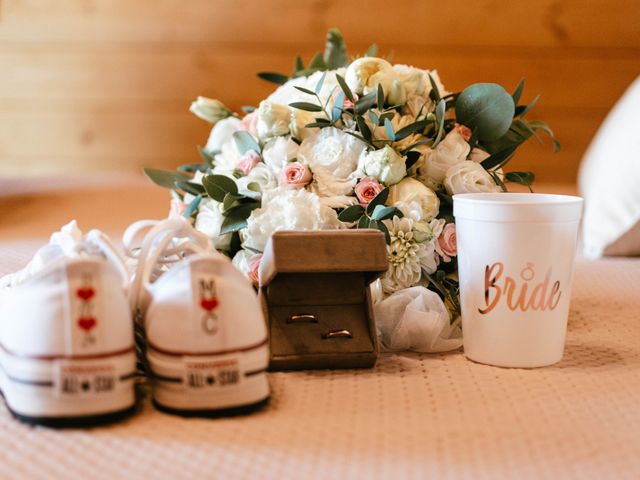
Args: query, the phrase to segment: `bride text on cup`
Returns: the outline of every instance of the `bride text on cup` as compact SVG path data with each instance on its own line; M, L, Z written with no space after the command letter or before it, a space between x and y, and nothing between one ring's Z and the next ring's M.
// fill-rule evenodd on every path
M500 262L485 266L484 291L485 309L477 308L481 314L486 314L492 311L502 299L511 311L544 310L554 310L558 304L562 293L560 289L560 281L555 281L549 289L552 271L549 267L543 280L537 283L533 282L536 276L533 262L527 264L520 273L520 278L514 278L508 275L504 275L504 265Z

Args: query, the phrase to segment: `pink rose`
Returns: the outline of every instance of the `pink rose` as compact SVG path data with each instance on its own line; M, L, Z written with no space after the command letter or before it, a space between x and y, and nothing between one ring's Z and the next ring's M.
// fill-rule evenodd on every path
M257 137L257 132L258 112L259 111L255 110L254 111L246 115L242 119L238 125L236 130L242 131L246 131L255 137Z
M171 200L170 209L168 217L171 218L176 218L183 217L185 212L187 211L188 205L182 201L175 198Z
M236 165L235 168L241 171L245 176L262 160L259 154L253 150L250 150L242 156Z
M454 223L449 223L444 228L435 245L435 248L437 252L442 258L444 262L450 262L452 257L457 256L456 228Z
M294 162L286 165L282 170L280 176L281 176L280 181L281 185L282 185L298 189L302 188L312 180L312 174L306 166L298 162Z
M259 282L259 268L262 258L262 254L256 254L250 258L249 263L248 261L249 270L248 274L254 285L258 286Z
M371 177L365 177L356 185L355 190L356 195L359 201L361 206L365 206L369 204L384 188L375 178Z
M471 130L467 127L463 125L459 124L455 124L454 131L461 135L464 140L468 142L470 139L472 134Z

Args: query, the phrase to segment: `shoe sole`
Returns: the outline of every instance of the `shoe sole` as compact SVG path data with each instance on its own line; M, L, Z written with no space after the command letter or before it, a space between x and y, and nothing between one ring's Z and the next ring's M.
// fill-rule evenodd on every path
M126 418L138 409L134 381L136 376L135 367L136 355L132 349L111 353L80 357L38 357L17 355L0 348L0 391L5 401L7 408L14 418L28 424L59 428L87 427L108 424Z
M266 372L268 364L269 352L267 342L262 342L257 345L225 352L187 354L183 352L171 352L149 345L146 354L150 376L153 382L153 403L161 411L182 416L215 417L228 416L251 413L264 407L269 402L270 390Z

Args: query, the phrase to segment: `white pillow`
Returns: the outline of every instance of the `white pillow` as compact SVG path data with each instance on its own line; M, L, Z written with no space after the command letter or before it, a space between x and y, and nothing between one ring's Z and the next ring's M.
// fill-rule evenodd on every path
M624 255L629 256L640 255L640 77L638 77L610 112L597 133L582 161L578 178L580 191L585 200L585 210L583 222L583 240L585 257L598 258L604 255Z

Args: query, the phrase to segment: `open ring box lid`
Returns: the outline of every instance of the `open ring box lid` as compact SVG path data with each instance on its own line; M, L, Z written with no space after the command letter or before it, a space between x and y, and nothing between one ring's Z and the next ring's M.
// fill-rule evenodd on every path
M371 298L368 285L388 269L387 251L384 236L379 230L362 229L358 230L282 231L274 234L268 242L263 255L259 272L260 296L265 315L268 320L271 352L270 369L347 368L374 366L378 355L377 338Z

